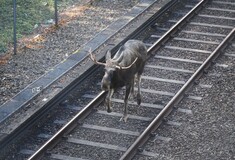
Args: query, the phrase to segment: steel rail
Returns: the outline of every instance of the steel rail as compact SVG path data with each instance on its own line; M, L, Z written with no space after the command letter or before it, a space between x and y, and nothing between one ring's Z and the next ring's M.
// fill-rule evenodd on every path
M103 90L98 96L94 99L85 107L76 115L64 126L54 135L42 146L32 155L31 156L28 160L39 159L45 154L43 153L51 154L47 152L51 149L63 138L67 138L65 136L73 130L79 123L79 121L83 120L86 116L90 114L94 108L98 106L103 102L105 93Z
M148 51L149 55L155 55L154 51L155 52L156 51L163 46L166 42L167 41L171 38L175 37L175 34L189 21L192 17L196 15L199 10L209 1L207 0L202 0L194 7L183 17L173 26L161 37L150 47L149 47Z
M98 106L103 100L105 96L105 92L102 92L93 100L81 111L68 123L62 128L51 138L36 152L29 158L30 160L33 159L40 159L48 150L49 149L53 148L57 143L59 141L69 133L75 127L76 127L80 120L87 116L92 110L93 107L94 109L94 106ZM174 104L171 100L168 104L171 102L173 104L165 106L167 107L167 108L163 115L159 115L158 117L160 117L160 121L162 121L167 114L169 114L173 107L175 103L176 105L182 98L178 99L177 97L176 100L174 100ZM155 45L159 45L160 43L160 46L166 42L170 37L178 31L171 32L169 30L167 35L171 35L167 38L160 38ZM156 126L150 126L153 122L147 127L148 131L150 127L151 131L147 133L149 134L147 135L151 135L152 131L154 131ZM153 47L152 47L147 51L150 53L155 52L157 49ZM226 40L221 46L224 48L227 43L228 40ZM133 158L133 153L137 153L133 151L131 157L125 157L122 159L130 159L132 156ZM143 141L141 139L141 143L137 142L141 147ZM180 97L183 97L185 92L186 91L182 91L182 96ZM134 147L136 151L137 149L138 151L139 146L136 147L138 148ZM182 23L178 26L182 27ZM233 36L234 34L234 29L232 34ZM214 55L212 59L216 58L215 57ZM142 136L145 131L140 135ZM137 138L136 142L140 138ZM131 148L130 146L127 151ZM203 2L201 1L203 4L204 2L203 0ZM226 39L230 39L232 38L228 38ZM187 87L185 87L186 89L187 91ZM160 125L159 123L157 127ZM175 96L172 98L174 99ZM179 90L178 94L180 92ZM218 51L220 50L219 48ZM157 117L154 119L155 120Z
M209 1L205 0L202 0L194 7L183 17L173 26L160 38L150 47L148 49L149 58L154 55L155 55L155 52L161 48L170 38L174 37L174 33L175 35L189 20L191 18ZM132 158L138 151L139 150L141 150L140 147L141 146L146 142L151 135L151 133L157 129L160 125L162 120L162 116L159 117L161 118L156 120L155 119L160 116L158 116L157 116L142 133L136 140L127 150L122 156L120 159L121 160L128 160ZM159 115L164 113L165 117L167 114L165 113L165 109L163 109L162 112L159 113ZM175 98L177 94L172 98L173 99ZM170 108L166 106L165 106L164 108ZM171 112L169 111L168 111L169 113Z
M29 160L39 159L42 158L45 153L50 154L46 152L52 148L64 137L79 124L78 121L83 119L90 113L91 113L93 108L102 102L105 97L106 93L102 91L82 110L71 120L63 127L52 137L32 155L29 158ZM122 45L129 39L137 37L140 34L148 27L152 25L159 18L165 13L173 7L180 1L178 0L172 0L152 16L145 22L132 33L129 35L111 50L112 54L113 53L119 49L121 45ZM79 79L79 82L78 80L72 81L75 82L69 85L69 86L65 88L66 92L64 92L58 95L49 102L37 116L36 120L37 119L42 116L44 112L48 111L49 106L54 105L60 103L57 101L66 95L66 94L85 79L95 70L101 66L93 65L90 69L83 74ZM35 121L35 117L34 116L33 121ZM32 125L32 122L28 124ZM100 60L104 59L104 57Z
M169 2L158 11L157 12L157 13L152 16L140 26L132 33L129 35L123 40L118 44L111 50L112 55L117 51L118 51L119 48L126 42L130 39L133 39L139 35L144 31L145 31L147 27L152 26L156 21L158 19L164 14L172 8L177 4L178 4L180 0L173 0ZM101 61L105 59L103 56L103 58L98 61Z
M229 43L229 42L233 40L235 35L235 27L229 34L220 44L213 52L198 69L184 85L164 108L155 118L136 140L128 149L123 155L120 159L121 160L128 160L132 158L137 151L142 151L141 146L146 142L148 138L155 134L153 134L153 133L170 113L173 109L182 99L186 94L185 94L198 80L203 74L203 73L207 72L207 69L214 63L215 59L219 56Z
M173 109L182 99L186 94L186 93L198 80L207 70L211 65L211 64L215 63L215 60L222 52L233 39L235 35L235 27L218 46L211 54L191 77L176 94L168 103L149 125L141 134L135 141L127 150L120 159L121 160L128 160L134 157L134 156L138 151L141 152L142 150L141 148L150 137L154 135L154 132L160 125L170 113Z
M170 113L173 110L174 106L178 104L182 99L185 95L186 91L188 91L197 81L207 70L214 62L215 60L222 52L227 46L229 42L233 40L235 35L235 27L226 37L220 44L204 62L198 69L184 85L164 108L155 118L136 140L128 149L123 155L120 159L121 160L128 160L132 158L137 151L142 151L140 147L145 143L147 139L153 135L155 135L153 133Z
M5 137L4 138L1 142L0 146L0 150L3 150L5 146L7 146L12 142L14 142L17 137L22 134L26 130L35 124L37 121L39 119L53 107L50 106L54 106L59 103L60 103L62 98L85 79L90 75L93 74L91 73L100 67L101 66L93 65L85 72L81 75L75 80L49 101L36 113L25 121L21 126L14 130L14 132ZM111 51L113 53L118 50L120 46L124 44L128 39L134 38L140 34L146 28L154 23L154 21L160 17L171 8L175 6L179 0L172 0L164 6L155 14L132 33L129 35L122 41L114 47ZM101 61L105 59L104 57L100 59L102 60ZM29 103L29 100L28 102L25 103Z

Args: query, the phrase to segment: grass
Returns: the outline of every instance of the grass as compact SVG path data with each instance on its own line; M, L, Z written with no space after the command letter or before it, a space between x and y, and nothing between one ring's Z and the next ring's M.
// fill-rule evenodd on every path
M54 9L53 8L53 0L19 0L21 1L17 1L17 26L16 24L17 30L17 38L21 38L24 35L31 34L33 30L35 25L40 23L44 21L45 20L53 18ZM0 10L0 52L6 52L8 44L13 42L13 4L12 0L0 0L0 5L1 3Z
M17 39L21 38L25 35L27 35L32 34L35 27L41 23L45 23L49 20L54 18L54 0L16 0L17 2ZM0 0L0 54L6 52L8 45L13 43L13 1L11 0ZM74 2L78 4L79 0L58 0L58 7L59 9L64 8L69 5L72 5Z

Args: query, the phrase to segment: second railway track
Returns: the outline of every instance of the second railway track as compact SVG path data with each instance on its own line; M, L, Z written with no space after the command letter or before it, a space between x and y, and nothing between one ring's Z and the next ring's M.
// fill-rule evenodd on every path
M199 95L195 95L189 91L193 85L205 90L212 87L209 83L200 83L200 77L204 74L208 72L210 66L214 64L218 67L227 67L222 64L215 64L215 61L219 55L229 44L233 40L235 32L235 21L234 17L235 9L235 2L211 1L199 1L185 2L166 13L153 24L143 33L135 38L144 41L148 48L149 57L142 78L141 89L143 101L140 107L136 105L135 99L130 99L127 123L118 121L122 115L124 91L122 89L115 93L112 102L114 107L112 113L107 113L105 107L102 103L106 92L100 92L100 88L99 83L102 76L102 68L97 69L92 76L82 82L77 89L67 95L61 103L47 116L47 120L41 122L33 129L30 137L26 138L21 149L16 155L22 159L26 158L33 159L75 159L79 160L84 159L154 159L159 158L159 154L152 151L146 150L144 145L150 137L167 142L172 139L164 135L159 135L156 129L163 123L180 128L181 122L168 120L167 117L173 109L181 113L182 117L192 113L191 110L178 107L179 102L185 98L190 100L199 102L203 98Z

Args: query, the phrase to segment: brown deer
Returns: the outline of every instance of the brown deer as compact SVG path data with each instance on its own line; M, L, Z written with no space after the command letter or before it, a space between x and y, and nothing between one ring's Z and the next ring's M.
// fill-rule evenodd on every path
M141 102L140 83L141 75L144 69L145 63L147 59L147 51L146 47L143 42L142 42L138 40L128 40L123 46L122 45L112 59L110 51L107 52L106 57L106 63L98 62L95 57L90 50L90 57L94 63L105 66L105 73L101 82L102 91L103 90L108 91L108 94L105 101L107 105L107 112L112 112L111 99L112 96L115 90L124 86L126 87L126 92L124 100L124 112L123 117L119 120L124 120L125 123L127 120L127 106L128 100L130 93L130 91L133 96L134 90L134 85L135 75L137 79L138 88L137 99L137 104L140 106Z

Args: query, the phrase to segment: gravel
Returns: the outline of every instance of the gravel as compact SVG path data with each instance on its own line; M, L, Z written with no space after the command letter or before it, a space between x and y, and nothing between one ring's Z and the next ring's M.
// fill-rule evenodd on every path
M181 126L177 127L163 124L157 131L157 134L161 136L172 138L172 139L169 143L151 138L145 147L146 151L154 152L158 154L158 159L174 159L179 160L193 159L197 160L206 159L231 160L235 158L235 151L234 149L235 143L234 139L235 135L235 129L234 120L235 116L234 111L235 96L234 91L235 82L234 57L222 56L216 60L220 63L229 65L228 68L224 68L213 66L207 75L202 77L201 81L210 81L212 85L212 88L204 90L200 89L196 90L197 86L193 87L192 94L199 94L203 97L202 101L193 101L185 98L178 106L187 109L191 109L193 114L188 115L175 111L167 118L170 120L180 122ZM227 52L234 50L234 47L228 47ZM144 159L140 155L135 158L137 160ZM212 76L215 72L218 76Z
M0 68L0 106L7 101L21 90L45 73L50 70L54 66L66 58L98 33L104 29L109 25L127 12L135 5L137 4L139 0L114 0L108 1L104 0L100 1L92 1L92 4L83 4L75 3L78 5L68 8L67 11L77 7L77 8L86 7L81 12L77 18L73 18L69 23L66 23L61 26L56 31L52 31L47 33L41 32L36 33L37 37L39 37L43 40L35 45L37 47L31 48L23 47L23 49L19 49L18 53L9 59L6 64L2 64ZM63 15L66 11L66 10L60 14Z
M164 136L172 138L172 140L168 143L163 143L160 141L153 138L149 141L145 149L153 152L159 154L158 159L234 159L234 129L235 127L233 122L234 118L234 80L234 59L223 58L217 62L229 64L229 68L218 68L214 66L212 71L210 71L211 74L215 73L220 75L216 77L208 75L204 76L203 79L211 79L213 86L213 88L207 90L201 91L200 88L194 90L195 94L199 94L205 96L201 102L197 102L186 99L179 106L185 109L192 109L193 114L187 115L177 112L173 112L169 118L170 120L179 122L183 125L177 127L175 126L170 126L162 125L158 131L158 134ZM100 125L110 127L118 127L120 129L126 129L134 131L141 131L148 122L134 121L132 119L128 119L128 126L124 123L118 121L120 117L111 117L107 115L96 114L86 119L85 123ZM92 156L97 157L110 157L114 154L113 158L119 157L121 153L114 151L108 152L102 149L97 150L92 147L86 147L82 145L71 145L66 142L62 142L53 153L61 153L60 148L71 148L75 151L72 153L85 153L89 152ZM149 102L155 104L163 104L168 102L169 97L165 96L158 96L147 93L142 93L144 102L147 99L152 99L156 102ZM103 136L99 137L93 132L94 139L99 138L99 141L103 142ZM115 96L118 98L123 97L123 93ZM136 157L135 159L148 159L146 158ZM128 136L122 140L130 140ZM101 2L93 3L98 6ZM157 60L153 60L147 63L152 63ZM147 117L153 117L150 113ZM116 1L112 3L118 6L120 4L115 4ZM182 68L187 65L181 64ZM179 67L178 63L173 63L176 65ZM83 154L80 156L85 157ZM63 152L67 152L64 149ZM115 6L110 6L111 8ZM234 48L229 50L234 50ZM134 107L131 106L130 109ZM116 107L121 109L121 107Z

